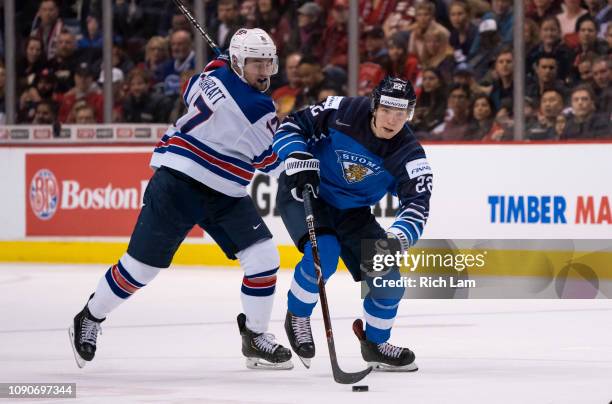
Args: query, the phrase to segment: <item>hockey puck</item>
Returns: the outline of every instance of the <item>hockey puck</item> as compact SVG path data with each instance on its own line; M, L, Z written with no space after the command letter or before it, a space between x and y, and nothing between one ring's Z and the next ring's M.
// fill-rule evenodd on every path
M369 389L370 388L366 385L355 385L357 386L352 386L352 391L355 392L367 392Z

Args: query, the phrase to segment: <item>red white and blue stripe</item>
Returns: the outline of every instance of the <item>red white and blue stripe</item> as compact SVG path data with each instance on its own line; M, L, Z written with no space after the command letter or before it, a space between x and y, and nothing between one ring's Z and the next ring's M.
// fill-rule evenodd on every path
M106 272L105 277L113 293L120 298L125 299L129 297L145 285L135 280L123 266L120 261L115 265L114 265Z
M252 164L254 168L258 170L266 173L271 171L278 167L282 162L274 152L271 145L268 149L258 156L254 157Z
M274 294L277 276L276 275L278 268L272 270L252 275L244 275L241 290L245 295L254 296L269 296Z

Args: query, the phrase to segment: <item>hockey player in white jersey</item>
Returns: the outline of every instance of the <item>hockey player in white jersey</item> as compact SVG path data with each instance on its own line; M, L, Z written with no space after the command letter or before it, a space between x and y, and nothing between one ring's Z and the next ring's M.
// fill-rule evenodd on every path
M150 165L156 169L144 194L144 202L125 254L107 270L83 310L77 314L69 330L71 343L78 366L82 367L94 358L101 322L124 301L155 278L162 269L168 268L177 249L193 226L198 225L211 235L229 258L239 260L244 273L240 294L244 313L239 314L237 319L242 341L242 351L249 367L292 369L291 351L277 343L273 335L267 333L275 291L276 276L280 259L271 234L247 193L246 188L257 169L268 173L280 170L280 163L272 149L272 138L278 124L272 99L264 93L270 85L270 76L277 73L278 67L275 45L267 33L260 29L240 29L232 37L229 50L230 63L194 76L189 81L182 96L188 110L165 134L154 150Z

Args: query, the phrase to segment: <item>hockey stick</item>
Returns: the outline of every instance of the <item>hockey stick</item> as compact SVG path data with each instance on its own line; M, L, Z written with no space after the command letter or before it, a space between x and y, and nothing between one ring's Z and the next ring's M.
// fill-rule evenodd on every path
M304 206L309 237L311 244L314 266L318 282L320 300L323 316L333 375L335 381L342 384L353 384L360 381L372 371L372 367L369 367L365 370L353 373L347 373L341 370L338 364L329 311L324 282L318 250L314 224L314 217L311 200L311 190L308 188L303 191L303 195Z
M221 54L221 51L217 44L214 41L197 21L190 12L184 5L181 0L172 0L176 6L181 12L199 32L203 37L211 48L217 57Z

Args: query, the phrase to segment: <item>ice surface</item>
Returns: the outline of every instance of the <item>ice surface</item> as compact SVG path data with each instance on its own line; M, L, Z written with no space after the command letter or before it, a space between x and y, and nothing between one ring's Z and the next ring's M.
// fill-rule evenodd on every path
M245 368L235 319L240 310L239 293L242 275L238 268L175 268L165 271L118 309L104 323L96 359L81 371L76 366L67 336L67 327L95 287L106 268L98 266L0 264L0 382L77 382L77 401L107 403L324 403L329 402L416 403L608 403L612 398L612 301L606 300L410 300L402 302L391 342L409 347L415 351L420 369L417 373L375 373L358 384L370 385L367 393L353 393L350 386L336 384L332 378L319 308L315 309L313 332L317 346L317 355L308 371L294 358L295 368L290 371L254 371ZM357 341L351 330L352 320L362 314L358 288L346 272L339 272L329 281L328 292L340 365L346 372L364 368ZM288 347L282 326L291 271L280 271L271 330ZM35 400L57 404L58 400Z

